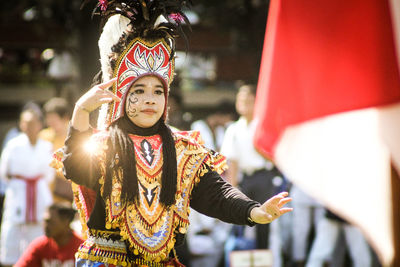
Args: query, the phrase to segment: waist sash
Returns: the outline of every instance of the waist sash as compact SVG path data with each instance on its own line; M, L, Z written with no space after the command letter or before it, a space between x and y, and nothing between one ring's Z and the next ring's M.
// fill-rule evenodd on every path
M39 175L32 177L28 177L20 175L13 175L14 178L22 180L26 183L26 222L29 223L33 223L37 222L36 213L37 191L37 183L42 176L43 175Z

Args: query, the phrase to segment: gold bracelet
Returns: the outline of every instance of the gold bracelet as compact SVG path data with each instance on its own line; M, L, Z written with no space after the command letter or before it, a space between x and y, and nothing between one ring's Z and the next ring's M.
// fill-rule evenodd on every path
M82 110L88 113L91 113L91 111L84 107L80 105L76 104L74 105L76 106Z

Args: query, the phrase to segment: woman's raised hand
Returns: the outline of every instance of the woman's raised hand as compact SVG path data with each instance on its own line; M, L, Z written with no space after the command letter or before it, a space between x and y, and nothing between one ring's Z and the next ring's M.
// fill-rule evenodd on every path
M120 101L120 98L107 89L118 79L113 77L113 79L97 85L93 87L80 97L78 101L76 102L76 106L80 109L89 113L93 111L102 105L102 104L107 103L114 101Z
M105 82L97 85L93 87L80 97L78 101L76 102L71 121L71 126L79 131L84 131L88 130L90 126L89 119L89 114L103 104L108 103L114 101L120 101L120 98L107 89L117 80L115 78Z

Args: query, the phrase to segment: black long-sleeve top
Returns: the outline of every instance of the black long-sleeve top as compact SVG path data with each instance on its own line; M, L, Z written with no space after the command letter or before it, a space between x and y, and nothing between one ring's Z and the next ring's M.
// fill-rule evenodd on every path
M250 199L237 189L227 182L216 172L209 170L200 180L192 190L191 195L190 206L197 211L208 216L216 218L229 223L244 225L253 225L248 219L251 209L261 204ZM105 212L105 203L100 194L100 186L98 182L101 175L99 163L90 158L83 148L85 142L89 139L92 134L91 130L83 132L78 131L71 127L70 128L65 142L63 163L65 177L80 185L85 186L97 192L96 201L93 209L87 224L90 229L105 230L106 213ZM178 246L183 236L177 236L177 244Z

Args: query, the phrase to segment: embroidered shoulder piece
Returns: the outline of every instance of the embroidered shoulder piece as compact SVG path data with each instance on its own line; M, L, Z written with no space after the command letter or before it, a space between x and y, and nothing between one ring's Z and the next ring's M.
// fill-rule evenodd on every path
M207 171L207 166L210 170L215 171L219 174L222 174L227 168L226 158L221 154L205 147L203 139L202 139L199 131L178 131L174 133L174 137L176 141L176 146L183 145L185 147L184 152L186 154L207 154L203 162L201 171L198 178L204 175Z

